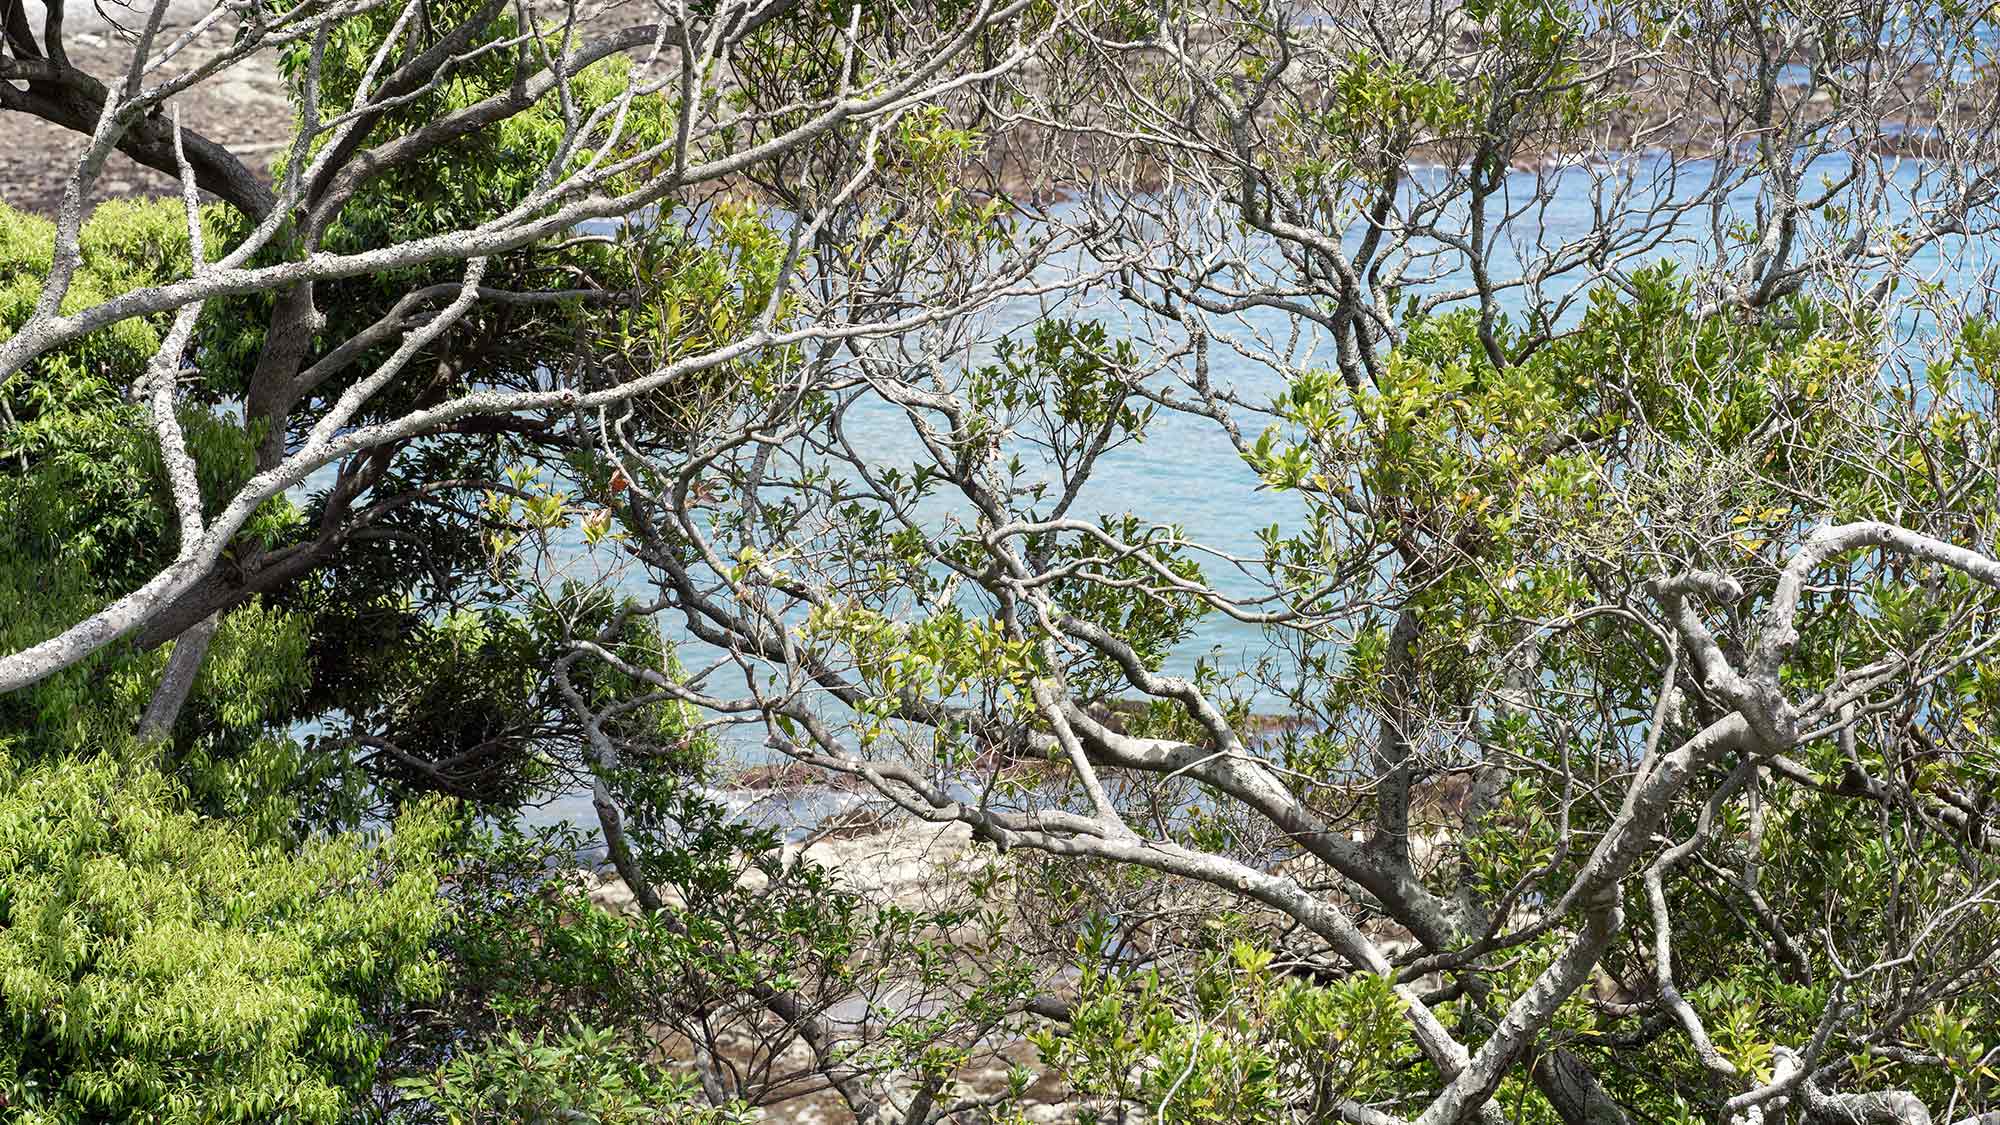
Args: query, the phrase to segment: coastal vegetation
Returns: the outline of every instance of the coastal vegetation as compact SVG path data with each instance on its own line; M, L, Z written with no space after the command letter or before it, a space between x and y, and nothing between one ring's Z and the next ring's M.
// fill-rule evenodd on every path
M2000 337L1991 246L2000 222L2000 12L1959 3L1245 0L702 0L137 0L133 7L0 0L0 133L49 143L0 210L0 1117L28 1122L1395 1123L1994 1125L2000 1106Z

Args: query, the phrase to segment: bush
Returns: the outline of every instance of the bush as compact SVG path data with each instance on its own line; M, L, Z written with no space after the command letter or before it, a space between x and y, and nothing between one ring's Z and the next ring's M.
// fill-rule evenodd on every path
M443 922L437 854L450 825L438 803L413 809L379 840L350 836L310 843L294 854L250 843L231 823L184 812L181 792L152 767L105 756L18 768L0 762L0 1095L9 1114L33 1123L96 1120L331 1122L371 1083L384 1042L367 1014L383 1005L434 996L440 979L429 944Z

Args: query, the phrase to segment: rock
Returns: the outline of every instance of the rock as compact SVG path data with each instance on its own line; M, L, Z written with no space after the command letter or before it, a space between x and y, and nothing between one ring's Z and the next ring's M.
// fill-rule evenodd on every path
M595 872L584 870L576 873L591 902L609 913L635 918L640 912L635 893L620 878L610 874L601 875Z
M153 5L142 0L103 0L99 3L81 4L72 2L65 5L63 12L66 40L82 32L102 41L104 34L117 34L119 27L141 30L150 16ZM168 28L184 28L192 25L217 7L215 0L165 0L168 8L162 26ZM38 31L43 27L46 9L44 0L24 0L24 10L29 25Z
M874 903L920 909L934 905L952 889L963 885L984 857L972 845L970 826L958 823L947 825L905 822L868 835L827 839L806 846L786 845L778 857L782 869L788 870L803 860L828 869L837 884ZM593 903L612 913L635 917L640 910L635 895L615 873L579 871L577 875ZM763 871L753 867L746 869L741 885L752 891L762 890L769 882ZM672 907L685 906L685 901L670 890L663 895Z
M960 823L945 825L902 822L874 834L821 841L799 851L788 845L784 861L788 867L802 858L830 870L842 885L870 899L906 906L921 906L942 881L956 885L970 875L980 858L972 847L970 826Z

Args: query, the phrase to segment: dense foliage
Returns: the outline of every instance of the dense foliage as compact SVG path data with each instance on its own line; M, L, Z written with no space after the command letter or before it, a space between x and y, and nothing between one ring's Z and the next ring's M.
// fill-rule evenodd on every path
M50 1123L82 1120L235 1121L337 1121L373 1081L383 1042L369 1029L369 1012L435 997L441 978L428 946L441 924L436 875L444 823L435 810L407 814L380 847L349 840L320 842L289 852L249 841L237 827L186 811L186 797L153 768L108 754L49 766L8 765L0 821L0 1019L8 1030L0 1055L0 1091L12 1119Z
M72 197L49 219L0 202L0 1106L29 1121L734 1122L821 1114L864 1122L1863 1123L1985 1122L2000 1104L2000 334L1975 251L2000 228L2000 115L1991 16L1953 6L1450 4L809 3L755 0L621 12L468 0L281 4L118 37L130 77L0 0L0 108L79 133ZM293 141L252 160L182 126L170 100L255 65L287 85ZM93 201L110 151L181 181L155 201Z

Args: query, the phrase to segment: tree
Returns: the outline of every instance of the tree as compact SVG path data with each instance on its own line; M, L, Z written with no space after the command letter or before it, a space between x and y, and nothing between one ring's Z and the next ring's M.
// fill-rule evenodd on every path
M645 448L674 444L687 420L670 403L704 380L750 378L760 355L913 328L1028 286L1034 250L977 268L934 273L926 239L887 229L861 233L861 258L831 253L859 216L922 183L955 151L949 124L922 111L960 88L1007 73L1047 34L1048 12L1024 21L1026 6L878 10L863 24L793 3L734 5L598 34L583 8L533 20L496 2L446 9L376 4L306 5L245 16L220 8L173 42L156 42L164 5L133 39L131 74L108 84L67 64L57 3L38 42L18 2L9 6L4 108L76 127L87 137L33 295L15 319L0 368L14 385L42 378L49 357L136 318L156 322L159 346L110 382L147 409L174 501L174 548L103 606L8 657L0 682L10 689L34 682L124 637L155 648L242 600L295 583L347 552L392 567L415 540L449 601L476 566L482 523L465 499L501 487L508 457L581 457L592 411L645 396L669 401L625 437ZM182 180L191 252L185 262L100 299L80 288L87 196L112 148ZM280 64L292 83L300 119L270 186L222 145L180 131L159 109L176 93L258 60ZM256 451L249 469L203 493L180 413L232 407ZM282 532L244 535L310 479L325 486ZM728 201L745 184L771 190L793 218L782 228Z
M1994 822L1995 328L1959 261L1992 231L1997 171L1991 28L1958 7L1480 3L1446 6L732 7L592 40L576 8L552 25L489 8L310 6L257 15L191 82L260 50L285 50L302 124L268 191L145 110L179 82L87 84L9 18L6 106L86 122L91 145L0 345L27 511L59 514L13 573L65 575L61 615L0 654L7 704L88 688L92 668L137 659L153 688L124 721L188 754L203 718L175 700L235 623L280 613L310 636L311 690L285 717L331 717L386 769L387 790L457 788L502 809L563 765L589 784L607 855L638 907L626 921L529 879L539 853L465 854L439 1018L392 1017L403 1111L716 1115L823 1086L858 1120L973 1121L1018 1111L1026 1076L976 1091L960 1072L1016 1029L1091 1113L1193 1121L1932 1121L1995 1105L2000 949ZM720 739L744 739L871 794L893 819L966 826L987 852L933 917L862 900L687 784ZM96 162L114 145L182 177L183 256L144 261L81 217ZM1119 474L1143 453L1204 469L1210 527ZM100 551L75 528L168 528L172 549ZM386 656L333 638L354 622L400 640ZM319 471L332 480L301 515L284 496ZM1252 652L1189 651L1218 624ZM190 787L218 805L258 788Z
M809 409L781 428L754 392L682 458L602 446L633 486L612 509L627 545L691 640L721 652L691 676L655 669L605 635L574 629L577 649L820 770L861 780L903 816L964 824L1031 872L1048 960L1083 946L1082 991L1045 1052L1084 1092L1161 1119L1923 1121L1993 1103L1996 930L1990 634L1997 585L1990 327L1950 261L1993 222L1994 121L1981 16L1795 5L1645 11L1525 2L1431 9L1395 19L1363 8L1190 10L1082 34L1042 105L994 111L1043 142L1078 203L1048 217L1121 271L1072 283L1074 315L881 341L802 381ZM1091 488L1133 443L1194 442L1206 428L1245 464L1239 523L1190 533L1166 498L1099 517ZM1256 657L1167 663L1204 619L1261 630ZM1279 377L1261 384L1217 370L1237 356ZM1563 200L1588 200L1579 228L1551 221Z
M544 470L590 457L592 411L630 399L649 404L622 438L648 450L678 448L708 383L757 377L766 355L912 328L1038 286L1027 278L1046 248L1024 244L1000 261L937 263L924 224L858 228L865 216L904 212L963 158L961 134L943 113L974 82L997 83L1050 33L1054 8L1023 19L1027 5L880 9L864 20L783 1L633 20L582 6L538 15L500 5L309 5L248 17L219 7L172 38L153 27L130 36L131 81L83 74L63 50L63 5L49 5L39 40L18 3L8 8L3 108L78 128L84 148L53 229L11 219L5 381L17 441L75 441L143 417L156 433L89 493L124 513L68 512L118 568L83 579L73 558L29 564L35 581L56 570L89 595L9 640L7 688L34 683L116 642L154 650L182 638L145 719L152 734L172 731L219 614L263 596L309 621L312 692L292 718L323 730L314 752L378 775L377 795L436 790L508 807L575 771L534 623L493 569L492 540L532 530L532 518L497 523L487 497L518 495ZM256 67L279 67L291 82L298 126L268 172L158 112L177 93ZM114 148L183 182L182 214L87 208L104 157ZM477 690L504 679L523 686L509 707L464 705ZM974 222L978 206L960 199L950 222ZM739 202L747 190L782 208L778 213ZM21 467L56 460L22 444Z
M320 833L342 833L440 790L504 815L565 782L588 753L563 694L601 706L629 695L614 672L549 679L548 619L608 621L619 603L590 589L538 604L509 572L507 541L548 535L567 504L555 480L616 491L587 437L611 403L636 403L619 438L647 450L680 449L714 386L769 379L774 362L1047 289L1032 273L1051 248L1029 240L988 258L958 252L987 216L982 200L938 190L965 164L964 104L1036 52L1065 12L1047 4L877 6L865 14L784 1L658 10L638 26L616 10L371 2L209 9L183 30L156 4L129 35L125 74L88 74L65 48L63 4L0 6L0 109L75 128L80 154L53 224L1 208L6 479L0 481L0 584L10 607L0 733L20 770L88 768L137 737L136 758L160 774L159 804L201 832L287 849L308 866ZM491 935L466 914L487 853L455 837L435 953L461 1027L425 1022L439 996L384 998L331 1079L309 1045L278 1037L269 1046L325 1116L382 1093L355 1074L374 1068L427 1090L390 1108L406 1117L574 1112L719 1121L644 1049L609 1056L602 1033L553 1008L534 977L511 993L470 977ZM177 124L174 96L257 66L284 73L297 125L269 169ZM651 768L698 769L701 749L670 708L639 703L608 729L652 748ZM106 156L115 149L179 181L177 204L90 206ZM584 906L537 865L509 871L535 891L511 918L590 932ZM35 1063L56 1087L145 1053L111 1036ZM266 920L226 900L195 944L220 947ZM536 959L556 934L507 934L514 955ZM758 985L750 995L801 1020L793 994ZM106 851L78 804L79 852ZM158 1090L92 1103L141 1113ZM272 1110L261 1088L241 1113ZM196 1116L236 1111L195 1099ZM650 622L620 637L643 646Z

